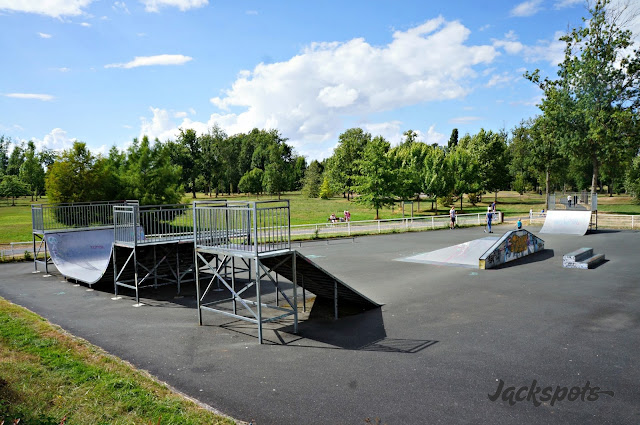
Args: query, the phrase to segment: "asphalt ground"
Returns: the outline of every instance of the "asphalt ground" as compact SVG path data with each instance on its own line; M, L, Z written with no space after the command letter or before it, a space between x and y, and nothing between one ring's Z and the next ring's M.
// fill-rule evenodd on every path
M114 302L111 288L91 291L55 276L47 278L32 273L32 264L0 264L0 295L35 312L75 334L149 372L183 392L235 418L260 424L363 424L380 419L380 424L456 424L460 423L513 424L640 424L640 361L637 354L640 343L640 232L631 231L607 231L583 236L541 235L547 250L492 271L405 262L395 260L486 236L481 227L363 237L352 240L303 243L298 250L372 300L385 304L381 308L335 321L319 313L300 323L298 336L293 334L290 322L270 324L264 333L265 345L258 345L255 325L205 311L203 326L198 326L193 284L177 298L172 289L142 292L144 307L134 308L132 294ZM606 255L607 262L592 270L563 269L562 255L586 246ZM488 397L497 392L501 381L505 383L495 402ZM495 226L497 236L513 226ZM537 234L539 227L527 228ZM543 401L546 386L549 398Z

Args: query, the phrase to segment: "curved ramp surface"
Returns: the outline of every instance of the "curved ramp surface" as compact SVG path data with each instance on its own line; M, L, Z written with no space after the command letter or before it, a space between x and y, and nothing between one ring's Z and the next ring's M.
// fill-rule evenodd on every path
M52 233L46 234L47 247L51 258L59 271L66 277L75 279L89 284L93 284L100 280L105 273L110 263L114 240L114 233L112 229L97 229L95 230L75 231Z
M547 214L545 221L540 233L555 234L562 234L585 235L589 228L591 220L591 211L578 211L556 210L550 210Z
M456 245L429 252L400 259L402 261L442 265L475 268L479 268L479 258L497 242L501 238L497 237L485 237Z

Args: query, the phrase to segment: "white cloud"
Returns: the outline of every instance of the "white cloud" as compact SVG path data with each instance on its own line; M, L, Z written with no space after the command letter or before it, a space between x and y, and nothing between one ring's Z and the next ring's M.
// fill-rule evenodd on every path
M450 119L448 123L457 124L465 124L477 121L482 119L481 117L475 116L461 116L463 117L458 117Z
M193 8L197 8L202 7L208 4L208 0L140 0L145 6L145 10L148 12L159 12L160 8L165 7L176 7L183 11Z
M541 5L541 0L531 0L520 3L511 10L510 15L514 17L526 17L534 15L541 10L540 3Z
M113 5L112 4L112 9L119 12L127 14L130 14L130 12L125 2L123 1L115 1Z
M192 58L188 56L163 54L154 56L136 57L132 61L125 63L117 63L105 65L105 68L123 68L127 69L144 66L169 65L181 65L192 60Z
M500 74L494 74L486 84L485 87L489 88L499 86L503 86L507 85L515 80L515 78L507 72L504 72Z
M70 71L72 69L65 67L60 67L62 68L57 68L58 71L61 72L65 73Z
M556 9L562 9L571 7L582 4L583 5L585 4L585 0L560 0L555 2L554 7Z
M306 47L299 54L284 62L257 65L253 70L242 71L230 88L210 101L222 111L211 115L208 124L216 122L230 134L249 131L253 128L277 128L301 151L304 144L328 143L337 139L337 135L343 128L343 116L348 115L366 122L369 114L422 103L463 97L471 91L471 81L478 77L475 66L490 64L499 53L490 45L466 45L470 31L458 21L449 22L440 17L405 31L396 31L388 44L374 47L360 37L344 42L316 42Z
M258 15L258 11L254 10L247 10L245 13L248 15Z
M188 113L184 111L176 111L178 112L174 112L173 116L176 118L184 118L188 116Z
M91 24L90 24L86 22L82 22L80 25L84 27L91 27Z
M482 26L479 28L479 32L480 30L481 32L486 30L492 27L492 25L490 24L486 24Z
M54 128L49 134L45 135L43 139L32 138L36 146L37 150L43 150L44 148L51 149L56 151L60 151L71 148L73 144L77 139L68 137L67 132L60 128Z
M64 16L75 16L84 13L83 9L93 2L93 0L0 0L0 10L4 10L16 12L35 13L49 16L57 18Z
M41 38L45 39L49 39L53 36L50 34L39 32L38 34Z
M24 93L7 93L9 94L4 94L4 96L12 98L25 99L31 99L45 101L50 101L54 99L54 96L46 94Z
M557 31L551 40L540 40L534 45L525 45L517 40L518 38L514 31L508 31L502 40L492 39L493 46L497 48L502 48L507 54L521 54L527 62L547 61L554 66L563 61L564 57L564 53L565 43L558 39L565 34L561 31Z
M445 134L437 132L435 129L435 124L430 126L426 134L422 135L423 141L428 144L432 144L436 143L442 145L449 139Z
M509 105L514 106L536 106L541 103L542 99L542 95L537 95L529 99L509 102Z

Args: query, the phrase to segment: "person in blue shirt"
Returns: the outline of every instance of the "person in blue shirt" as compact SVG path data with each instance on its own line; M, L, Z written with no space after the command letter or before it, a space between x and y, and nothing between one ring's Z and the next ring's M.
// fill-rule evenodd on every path
M517 222L517 228L518 230L522 229L522 223L520 217Z
M487 229L488 233L493 233L492 230L492 225L493 213L490 206L488 209L486 217Z

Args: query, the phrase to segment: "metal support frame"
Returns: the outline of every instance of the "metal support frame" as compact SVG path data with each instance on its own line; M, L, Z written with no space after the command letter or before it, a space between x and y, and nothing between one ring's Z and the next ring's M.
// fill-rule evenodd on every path
M33 273L40 273L40 270L38 270L38 264L44 264L45 272L45 276L49 276L49 272L48 267L52 261L50 256L49 256L47 243L46 240L46 234L33 233L33 241L34 263L34 269ZM39 260L38 257L42 252L44 255L44 260Z
M118 246L114 246L113 253L114 283L114 288L115 298L118 299L118 287L124 287L135 291L136 302L135 306L141 306L139 292L142 289L153 287L157 289L158 287L177 284L177 293L181 294L181 283L193 281L193 279L185 279L186 275L193 272L193 263L184 270L180 271L180 252L176 243L171 244L155 245L150 246L153 250L153 265L146 265L138 259L139 250L143 246L120 246L121 248L130 249L131 251L121 268L118 268L116 253ZM176 260L175 264L170 261L169 253L175 244L175 250ZM133 275L126 278L126 271L132 271ZM161 250L160 255L157 255L157 249ZM159 271L161 266L164 266L160 274Z
M290 316L294 316L294 334L298 329L297 296L297 283L293 281L293 297L288 296L282 286L281 280L275 278L277 266L270 270L261 262L259 256L250 258L246 261L244 265L253 264L252 268L240 269L247 271L248 281L241 289L237 287L236 271L240 268L236 267L236 256L225 253L213 253L214 258L207 259L204 252L196 251L196 287L199 325L202 325L202 311L209 311L221 314L258 325L258 335L259 343L264 343L262 324L277 321ZM276 293L286 301L285 307L264 302L264 283L272 285ZM206 302L207 295L212 292L217 284L222 284L231 296L222 299ZM290 253L278 265L290 260L295 271L296 253ZM282 313L275 316L266 317L264 308L277 311ZM231 311L222 309L216 306L231 303ZM247 293L250 288L255 288L255 300ZM225 273L224 269L230 266L231 273ZM245 314L243 316L238 310L241 305ZM216 266L214 261L215 257L219 259Z

